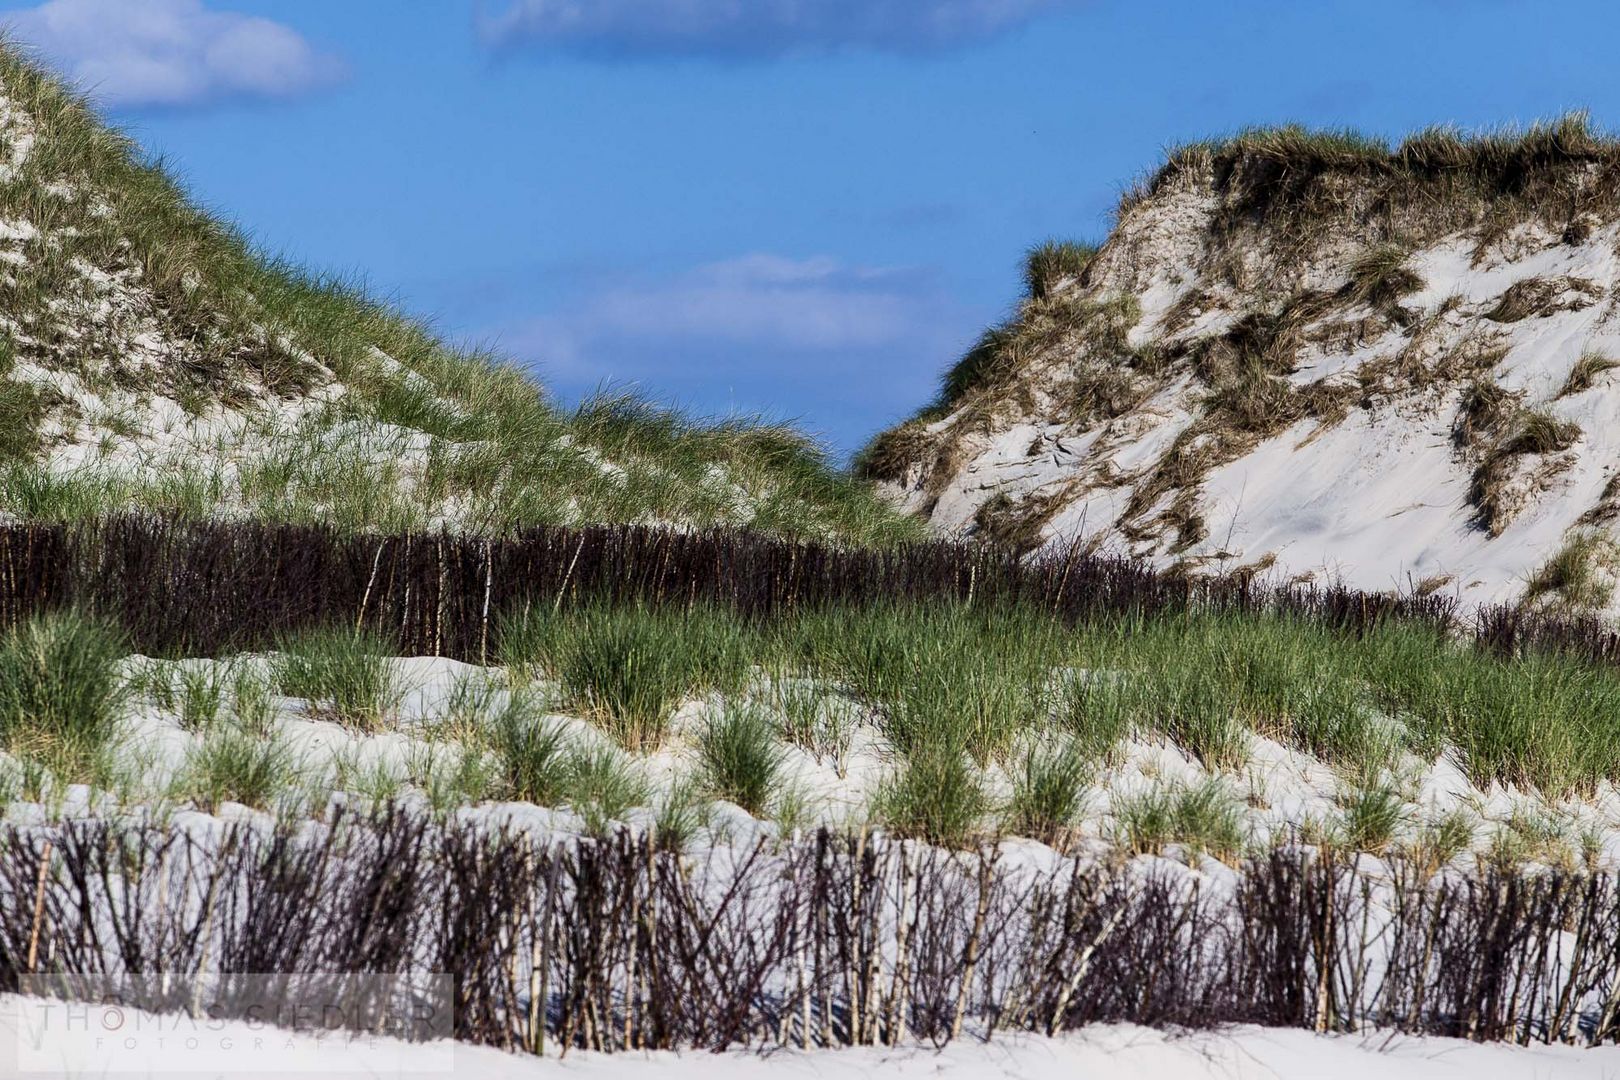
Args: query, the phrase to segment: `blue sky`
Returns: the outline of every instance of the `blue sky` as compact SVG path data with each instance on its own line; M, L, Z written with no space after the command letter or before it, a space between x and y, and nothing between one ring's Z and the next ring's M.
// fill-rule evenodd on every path
M843 453L930 397L939 370L1015 301L1020 253L1043 237L1100 238L1121 185L1160 159L1165 145L1250 124L1293 121L1395 134L1436 122L1494 126L1587 106L1601 125L1620 124L1620 83L1611 54L1620 18L1607 3L1424 0L1133 3L1098 0L53 0L0 4L15 33L90 87L114 119L178 168L200 200L235 219L264 245L322 269L355 273L457 339L487 344L531 366L564 401L612 381L709 414L751 410L798 420Z

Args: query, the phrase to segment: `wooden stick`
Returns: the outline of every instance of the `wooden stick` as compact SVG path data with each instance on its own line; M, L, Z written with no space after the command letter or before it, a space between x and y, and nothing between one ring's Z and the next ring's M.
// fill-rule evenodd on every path
M796 858L792 864L794 871L794 950L796 973L796 991L802 1012L800 1028L800 1049L808 1049L810 1045L812 1019L810 993L807 981L806 939L810 931L811 909L799 879L801 864Z
M888 1027L888 1042L891 1047L899 1046L907 1027L905 1012L909 970L909 925L907 921L912 853L902 841L899 865L900 881L896 923L896 961L889 1002L887 1021Z
M994 855L989 856L981 849L980 853L979 894L973 927L967 946L964 971L958 992L951 1029L951 1041L960 1038L966 1006L978 962L989 907L991 875L994 864Z
M33 922L27 964L27 972L32 975L36 970L38 947L44 912L45 889L53 847L52 841L47 840L43 846L37 872Z
M530 947L529 1003L527 1012L528 1040L530 1052L544 1056L544 972L545 964L544 943L549 934L549 919L550 891L548 886L546 917L544 924L536 919L535 888L539 882L532 874L533 848L525 848L525 867L532 872L526 875L530 886L526 906L529 919Z
M1320 1034L1327 1031L1331 1013L1331 956L1334 950L1333 941L1334 928L1332 856L1327 854L1318 865L1318 869L1325 875L1323 914L1317 952L1318 974L1316 993L1314 1029Z
M220 860L210 878L209 888L206 902L202 944L197 964L191 1001L190 1014L193 1019L199 1019L202 1013L201 1002L204 986L204 973L212 943L213 927L220 878L225 874L224 859L229 858L229 849L232 842L228 840L225 848L219 856Z
M1135 899L1128 896L1104 925L1098 935L1085 948L1078 959L1074 972L1061 993L1049 1021L1047 1035L1053 1038L1060 1029L1062 1019L1074 994L1087 973L1092 958L1095 952L1113 932Z
M863 993L862 1016L863 1020L862 1045L876 1045L881 1011L877 999L879 995L879 964L881 959L880 940L882 929L882 917L885 873L881 863L873 883L874 892L869 902L871 913L869 922L870 932L862 981Z
M356 619L355 631L358 635L363 626L364 619L378 574L383 553L388 543L386 539L379 543L373 562L372 568Z
M862 897L862 868L867 840L867 831L864 825L860 831L851 871L852 875L851 932L851 954L847 971L848 1013L848 1041L850 1045L859 1045L863 1026L859 977L861 969L861 950L863 939L861 919Z
M493 540L485 540L485 569L486 577L481 618L481 634L480 651L481 663L487 665L489 656L488 649L493 574L492 555Z
M585 536L581 535L579 544L560 584L557 596L554 604L553 613L555 614L560 610L570 580L586 542Z

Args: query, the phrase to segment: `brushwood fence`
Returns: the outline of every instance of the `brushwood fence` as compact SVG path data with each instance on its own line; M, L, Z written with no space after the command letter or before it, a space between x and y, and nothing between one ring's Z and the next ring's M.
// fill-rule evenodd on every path
M0 830L0 990L87 975L224 972L321 974L451 972L457 1039L525 1051L935 1044L1008 1032L1056 1033L1107 1021L1195 1029L1242 1022L1336 1032L1375 1028L1488 1040L1600 1043L1620 1038L1620 905L1613 876L1577 873L1434 873L1411 863L1369 865L1287 850L1208 877L1160 862L1154 870L1069 858L1034 867L991 847L962 853L840 833L681 854L631 834L558 842L390 812L301 834L239 825L205 833L105 821ZM144 1004L184 1010L185 999Z
M1387 619L1412 620L1473 636L1499 654L1552 647L1611 662L1620 657L1620 639L1599 621L1554 621L1509 608L1490 609L1462 621L1449 597L1361 592L1335 585L1283 587L1242 575L1191 577L1157 571L1140 562L1074 550L1021 560L983 545L939 542L876 550L787 541L745 531L684 532L643 527L543 528L500 540L453 534L377 536L263 523L196 524L136 516L80 526L0 526L0 628L46 610L73 607L98 611L121 623L136 649L153 655L218 654L270 646L284 633L322 624L366 628L396 642L401 653L480 661L492 656L503 611L578 603L721 604L760 619L814 606L891 600L1034 604L1071 620L1186 610L1280 611L1356 633Z

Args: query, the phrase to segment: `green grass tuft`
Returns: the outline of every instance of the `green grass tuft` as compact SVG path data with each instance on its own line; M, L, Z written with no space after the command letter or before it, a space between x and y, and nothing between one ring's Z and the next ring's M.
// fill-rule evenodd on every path
M1057 750L1033 748L1026 753L1021 772L1015 775L1015 790L1005 815L1005 826L1016 835L1032 837L1057 846L1076 823L1084 807L1087 787L1091 777L1093 765L1079 744L1072 743Z
M534 615L518 624L504 653L510 664L525 654L560 681L566 700L587 713L626 750L648 753L662 745L673 711L686 696L713 690L737 690L747 677L749 658L743 629L735 619L708 608L695 608L686 612L592 608L560 616Z
M699 749L705 786L711 795L734 803L755 816L764 816L780 785L785 754L776 741L775 726L762 708L748 704L728 704L717 717L711 718L700 736Z
M360 732L373 733L382 729L400 697L400 690L395 686L390 646L379 638L345 629L336 628L303 633L283 640L274 663L274 681L280 694L306 699L319 715Z
M1240 856L1248 839L1240 806L1226 786L1215 780L1209 780L1184 788L1165 786L1115 802L1115 842L1130 853L1160 855L1171 845L1178 845L1185 854L1205 854L1228 862Z
M0 642L0 744L17 757L42 764L67 782L90 780L99 771L116 733L119 716L129 690L121 669L126 650L120 634L107 623L82 614L63 612L35 617L9 631Z
M686 777L669 786L655 808L654 835L656 843L665 850L682 851L696 839L700 831L708 825L710 818L710 804L704 800L698 786Z
M911 837L938 844L957 847L966 845L981 829L990 804L979 777L964 754L940 747L926 747L908 756L878 791L873 808L875 819L900 836Z
M508 711L493 728L493 739L502 791L505 797L542 806L555 806L561 803L569 790L570 750L562 727L519 711Z
M603 834L624 819L629 811L646 804L649 796L647 784L623 754L609 747L571 750L566 768L566 798L569 805L584 818L588 830L593 834Z
M225 726L206 735L201 744L188 755L184 769L177 783L175 794L212 813L227 800L261 810L273 809L280 796L294 787L298 779L298 764L292 752L279 737L259 737L233 726Z
M1364 788L1355 792L1345 801L1335 838L1349 850L1381 854L1395 842L1406 821L1405 804L1398 793L1389 788L1380 786Z

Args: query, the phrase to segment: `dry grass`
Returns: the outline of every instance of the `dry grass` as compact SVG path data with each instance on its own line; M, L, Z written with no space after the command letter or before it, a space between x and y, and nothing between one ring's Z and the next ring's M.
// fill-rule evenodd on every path
M1582 435L1579 426L1540 409L1520 409L1504 425L1502 434L1485 452L1473 474L1469 494L1470 503L1476 508L1475 524L1495 536L1500 535L1518 508L1514 500L1509 497L1508 485L1515 472L1516 463L1521 457L1553 454L1568 449Z
M1531 454L1536 455L1552 453L1569 448L1581 434L1579 426L1573 422L1564 420L1544 410L1531 409L1520 412L1513 433L1501 447L1501 453L1519 455Z
M954 406L971 392L988 384L1006 374L1012 368L1019 344L1014 323L987 329L958 361L950 367L943 377L935 409L943 412Z
M1499 298L1497 303L1484 317L1498 323L1513 323L1533 316L1540 317L1564 311L1579 310L1592 305L1603 290L1587 279L1566 276L1557 278L1530 277L1514 283Z
M1192 368L1204 382L1215 386L1233 369L1258 367L1272 374L1287 375L1297 369L1299 351L1307 343L1309 328L1342 304L1342 299L1322 291L1302 290L1292 294L1276 311L1256 310L1245 313L1223 333L1199 339L1189 345Z
M953 472L960 440L1008 400L1025 407L1031 403L1020 380L1032 358L1047 356L1061 348L1072 352L1078 369L1072 415L1116 415L1138 404L1155 386L1146 380L1158 354L1130 346L1128 333L1141 319L1141 306L1134 296L1123 295L1097 300L1066 292L1038 291L1022 302L1016 318L985 331L963 357L945 371L935 400L900 425L877 436L856 455L854 469L861 478L892 482L920 467L925 490L936 496ZM954 412L962 412L946 431L933 438L921 428ZM1077 256L1072 251L1066 264L1054 254L1051 258L1072 269Z
M1500 432L1505 424L1517 411L1519 397L1492 380L1475 380L1464 388L1457 418L1454 424L1454 437L1460 445L1475 446Z
M1244 453L1259 440L1275 435L1300 420L1311 416L1330 424L1346 416L1351 401L1363 395L1355 385L1319 380L1299 387L1285 377L1296 371L1299 357L1317 323L1346 302L1346 297L1317 290L1299 290L1274 310L1250 311L1224 331L1176 347L1171 354L1209 388L1202 398L1203 413L1171 446L1135 490L1121 519L1124 532L1133 540L1147 540L1159 531L1175 535L1172 551L1181 553L1207 537L1207 527L1198 509L1197 490L1208 471ZM1369 269L1364 276L1370 289L1378 290L1373 279L1397 274L1387 263L1381 272ZM1171 492L1177 493L1150 522L1141 518Z
M1070 418L1083 422L1093 422L1118 417L1137 407L1157 389L1158 384L1149 378L1142 377L1130 366L1104 360L1080 364L1073 375ZM1147 366L1152 366L1150 357Z
M1120 296L1099 300L1043 293L1029 297L1021 306L1017 317L1002 325L986 330L969 350L943 376L937 398L921 415L944 415L972 396L1003 385L1022 371L1025 360L1067 342L1099 359L1122 358L1132 353L1126 335L1142 316L1136 297Z
M1349 279L1342 294L1351 301L1381 309L1388 309L1396 306L1402 298L1425 287L1423 279L1408 267L1410 253L1397 245L1385 244L1374 248L1360 256L1351 265Z
M1583 526L1594 527L1607 525L1620 517L1620 474L1611 477L1606 483L1597 503L1582 515L1577 524Z
M1576 362L1558 395L1560 398L1584 392L1592 388L1601 375L1620 366L1620 362L1594 350L1588 349L1582 353Z
M1179 333L1207 310L1213 301L1208 293L1200 289L1192 289L1176 300L1159 320L1157 327L1159 334L1163 337L1172 337Z
M1062 501L1054 495L1030 495L1016 501L1004 493L999 492L980 505L973 520L973 535L977 538L1020 555L1034 550L1041 545L1045 526L1062 506Z
M1137 484L1120 519L1120 527L1129 540L1138 541L1151 539L1157 531L1168 530L1176 535L1178 548L1184 549L1205 536L1204 522L1197 511L1196 491L1207 473L1225 457L1220 446L1196 425L1181 434L1153 467L1146 479ZM1153 518L1143 521L1144 516L1171 493L1175 493L1168 506Z
M1569 538L1560 549L1532 574L1526 584L1524 599L1529 604L1553 600L1556 607L1571 612L1603 611L1612 599L1614 585L1612 572L1616 559L1615 544L1605 536L1591 532L1581 532Z
M1447 127L1420 130L1394 147L1383 139L1348 130L1313 131L1297 125L1244 130L1231 137L1192 143L1172 151L1159 171L1126 192L1118 212L1122 218L1179 182L1208 185L1221 197L1216 229L1235 240L1247 227L1273 229L1279 253L1287 258L1308 256L1325 238L1348 228L1413 242L1479 226L1488 234L1501 235L1516 221L1539 220L1557 235L1592 215L1612 217L1620 205L1620 141L1593 128L1586 113L1573 113L1525 128L1469 133Z
M901 481L910 469L918 463L934 443L925 429L929 421L921 416L875 435L855 456L852 462L852 469L856 476L872 481L895 483Z
M1226 373L1204 400L1208 421L1235 431L1262 437L1283 429L1304 415L1304 403L1294 385L1284 378L1267 370L1259 362L1251 361L1236 370Z

